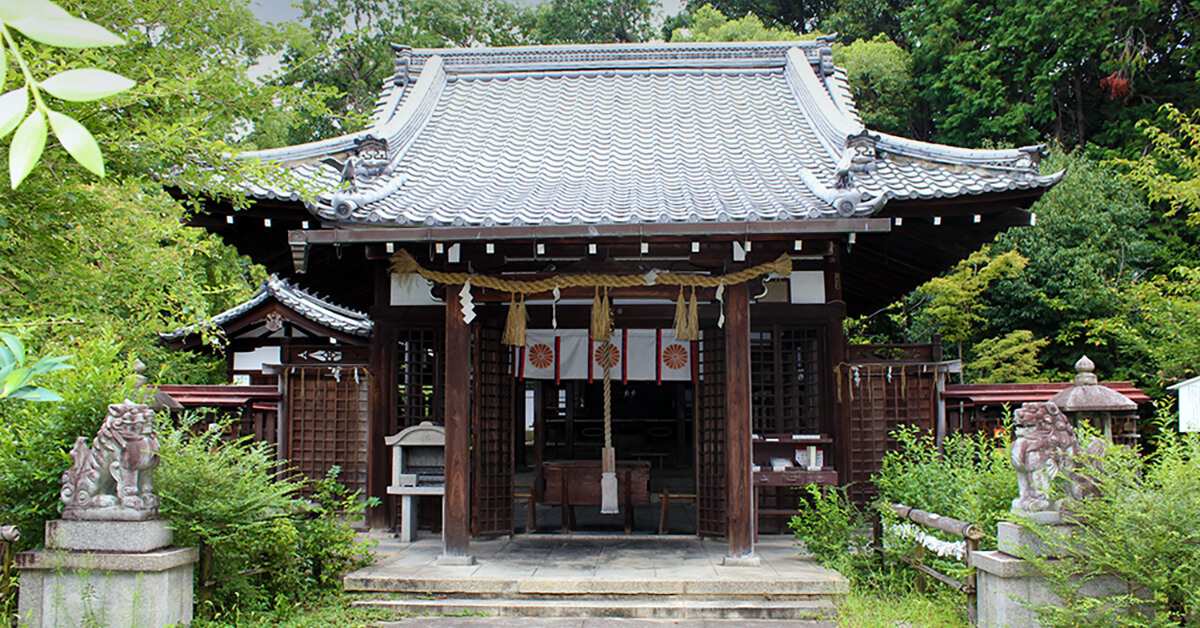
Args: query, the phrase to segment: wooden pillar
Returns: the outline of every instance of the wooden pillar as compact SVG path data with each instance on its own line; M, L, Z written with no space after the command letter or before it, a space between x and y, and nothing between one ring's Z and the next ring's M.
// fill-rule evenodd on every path
M729 551L724 562L728 565L755 565L759 562L753 551L755 506L752 479L752 414L751 410L749 287L743 283L729 287L726 293L726 380L727 498Z
M393 527L394 502L386 491L391 477L392 454L384 439L391 435L396 425L396 380L397 338L394 322L387 319L377 320L371 340L370 357L372 372L369 391L370 397L368 426L367 477L367 494L380 499L380 505L369 510L367 514L367 522L371 528Z
M853 456L849 393L848 389L844 391L839 402L838 389L846 385L846 375L841 366L848 360L847 346L843 324L845 313L843 308L829 326L827 337L829 360L829 367L826 371L831 374L833 385L830 389L833 401L832 432L834 440L833 449L833 461L838 473L838 485L843 486L849 485L853 478ZM826 258L826 266L825 273L827 302L843 301L842 282L841 247L835 247L832 254Z
M376 323L370 340L369 355L370 368L367 443L367 495L379 498L380 504L366 512L366 522L373 529L393 527L396 522L392 520L395 509L394 498L386 493L391 477L392 454L384 439L393 433L396 426L397 398L396 383L397 335L395 322L385 315L390 306L391 274L386 263L377 260L374 265L374 304L371 313Z
M439 564L465 565L474 564L474 557L469 554L470 504L469 478L470 381L470 364L471 334L469 325L462 318L458 286L448 286L446 293L445 320L445 466L445 482L443 540L444 549Z

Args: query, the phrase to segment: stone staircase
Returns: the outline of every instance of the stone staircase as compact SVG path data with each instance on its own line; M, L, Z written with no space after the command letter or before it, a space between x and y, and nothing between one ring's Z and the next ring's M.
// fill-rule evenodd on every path
M835 601L848 590L845 578L797 555L789 540L759 544L758 552L762 560L760 566L723 566L721 543L688 537L576 537L524 537L471 544L480 562L471 566L444 566L435 561L441 544L407 545L368 568L345 576L345 590L370 594L356 604L395 610L398 615L475 615L521 617L664 619L668 620L777 620L789 626L829 626L836 615Z

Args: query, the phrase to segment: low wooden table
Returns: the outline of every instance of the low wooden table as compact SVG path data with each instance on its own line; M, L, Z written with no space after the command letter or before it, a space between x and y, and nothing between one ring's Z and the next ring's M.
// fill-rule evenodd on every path
M545 489L542 500L544 504L563 506L563 532L568 533L575 524L574 507L578 505L589 506L601 506L601 464L599 460L567 460L563 461L551 461L543 463ZM647 461L616 461L616 472L618 483L618 503L625 510L625 530L627 534L633 531L633 506L650 504L649 479L651 463Z

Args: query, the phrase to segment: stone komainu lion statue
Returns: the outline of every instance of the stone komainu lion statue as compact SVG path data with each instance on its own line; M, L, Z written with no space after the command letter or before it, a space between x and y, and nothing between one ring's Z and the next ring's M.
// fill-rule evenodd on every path
M64 519L121 520L153 519L157 516L158 498L152 491L152 472L158 463L158 442L153 432L154 414L147 405L126 401L108 406L109 412L90 449L84 436L78 438L71 452L74 465L62 475L61 499L65 506L62 515Z
M1078 472L1080 454L1084 454L1094 462L1104 453L1105 443L1099 438L1093 438L1085 451L1081 449L1071 423L1055 404L1050 402L1026 403L1014 413L1017 439L1012 443L1011 460L1017 473L1019 496L1012 504L1013 510L1032 512L1062 510L1062 500L1051 500L1051 490L1057 479L1063 481L1066 497L1078 500L1095 491L1095 486L1087 474Z

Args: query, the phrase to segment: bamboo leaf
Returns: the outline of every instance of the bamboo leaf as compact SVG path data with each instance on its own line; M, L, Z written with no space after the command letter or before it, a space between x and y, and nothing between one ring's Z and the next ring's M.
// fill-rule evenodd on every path
M76 367L68 363L72 356L60 356L62 357L44 358L40 359L31 367L35 376L54 371L72 369Z
M103 158L99 147L93 136L82 124L70 117L59 112L49 111L50 124L55 134L66 150L78 162L90 171L100 177L104 177L104 169Z
M36 386L28 386L17 390L7 396L11 398L37 402L45 402L62 401L63 399L59 394L44 388Z
M10 23L17 20L29 17L57 17L70 16L67 12L48 0L22 0L10 2L0 2L0 20Z
M67 48L84 48L101 46L122 45L126 42L100 25L67 15L54 17L30 16L7 23L29 38L48 45Z
M0 390L0 396L8 396L14 391L19 389L27 384L32 376L32 369L28 367L12 370L4 380L4 385L2 390Z
M17 338L9 333L0 334L0 338L11 353L11 358L18 364L25 362L25 352L23 343Z
M0 95L0 139L8 135L17 125L28 108L28 89L26 85L20 88Z
M9 157L10 182L12 189L16 189L26 176L30 173L42 154L45 144L47 133L47 128L45 119L41 112L35 109L18 128L10 146Z
M64 100L80 102L101 99L133 87L137 83L118 74L98 69L76 69L57 74L41 82L40 86L51 95Z
M6 81L7 69L7 56L8 54L5 46L0 46L0 89L1 91Z

